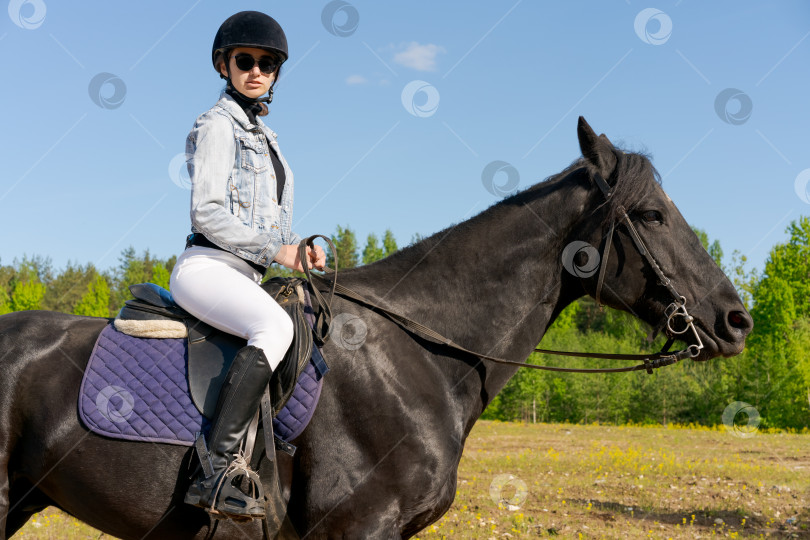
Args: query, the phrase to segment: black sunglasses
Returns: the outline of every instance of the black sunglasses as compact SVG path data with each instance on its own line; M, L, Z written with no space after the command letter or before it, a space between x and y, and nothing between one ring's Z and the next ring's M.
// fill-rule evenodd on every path
M280 63L277 59L270 56L263 56L257 60L252 55L245 53L241 53L234 56L236 66L242 71L247 72L252 70L257 63L261 72L266 75L270 75L279 67Z

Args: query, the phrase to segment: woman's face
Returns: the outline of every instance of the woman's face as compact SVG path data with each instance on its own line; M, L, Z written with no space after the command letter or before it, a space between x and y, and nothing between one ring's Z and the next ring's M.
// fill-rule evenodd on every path
M275 58L266 51L258 48L238 47L231 51L229 56L231 79L233 86L241 93L250 98L257 98L267 93L275 78L278 68L269 74L263 73L259 67L259 60ZM237 56L247 55L253 57L253 66L248 71L244 71L237 66ZM220 63L220 70L224 77L228 76L224 63Z

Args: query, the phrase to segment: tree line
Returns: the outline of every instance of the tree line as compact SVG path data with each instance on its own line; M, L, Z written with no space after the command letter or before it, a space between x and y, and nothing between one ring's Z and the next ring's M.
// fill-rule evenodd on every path
M122 250L117 267L99 271L92 263L83 265L70 262L59 273L55 272L50 259L39 256L24 257L10 265L0 265L0 315L15 311L42 309L89 316L106 317L114 316L127 300L132 298L127 287L133 283L152 282L167 288L170 274L176 260L176 255L164 260L152 256L148 250L138 256L133 247Z
M38 256L25 256L9 265L0 264L0 315L16 311L43 309L81 315L104 317L114 317L126 301L132 298L128 287L133 284L151 282L168 289L170 276L176 261L176 255L163 260L154 256L147 250L138 256L134 248L128 247L121 252L117 266L101 271L91 263L83 265L70 262L59 272L55 271L49 258ZM349 268L373 262L389 255L398 249L393 233L388 230L380 237L373 233L369 234L363 249L359 250L356 235L349 227L338 226L335 234L331 236L339 254L340 268ZM291 271L273 264L265 277L293 275ZM335 267L334 259L329 252L328 261L329 267Z
M675 423L720 424L723 413L733 402L744 402L756 409L763 427L803 429L810 425L810 217L801 217L788 226L789 240L772 248L761 273L747 268L746 258L735 251L728 266L723 266L723 250L718 240L711 241L704 231L695 229L704 247L734 283L756 324L743 353L733 358L698 363L687 360L655 371L652 376L642 372L588 375L519 370L484 412L484 418L507 420L619 423ZM91 316L113 317L130 296L128 286L135 283L152 282L167 288L176 257L158 259L147 251L139 255L130 246L121 253L117 266L102 271L89 264L70 263L57 273L47 258L29 256L0 267L0 314L21 310L44 309ZM660 349L663 337L651 344L645 339L649 329L629 314L597 306L590 298L581 298L565 309L544 338L541 346L546 349L633 353L647 353ZM380 236L369 234L362 249L352 228L339 225L331 238L338 251L339 270L380 260L398 250L397 241L389 229ZM568 358L562 360L535 353L528 362L575 367L613 367L601 360ZM273 265L265 277L292 274L286 269ZM335 261L329 252L327 264L334 269Z

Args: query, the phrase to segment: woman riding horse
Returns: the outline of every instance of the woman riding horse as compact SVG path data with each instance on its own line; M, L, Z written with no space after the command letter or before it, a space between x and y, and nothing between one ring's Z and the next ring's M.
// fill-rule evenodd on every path
M293 325L287 313L259 286L266 269L273 261L294 270L303 271L297 248L300 237L291 231L293 199L293 175L276 142L276 134L262 122L283 62L288 58L287 39L281 27L273 18L260 12L244 11L231 16L219 27L212 49L212 64L227 84L216 104L197 119L187 139L188 169L191 181L191 211L192 233L172 272L169 286L176 302L188 312L215 328L247 339L247 346L238 352L230 368L218 400L215 416L206 440L207 455L201 456L202 469L184 496L187 503L205 508L216 517L264 518L264 497L260 480L239 455L240 445L272 374L284 356L293 338ZM326 256L318 246L307 251L311 266L323 270ZM235 480L247 474L255 490L250 496L232 484Z

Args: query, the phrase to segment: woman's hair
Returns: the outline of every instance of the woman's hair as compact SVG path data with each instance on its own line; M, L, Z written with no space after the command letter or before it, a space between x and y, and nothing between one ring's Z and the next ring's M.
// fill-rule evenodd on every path
M230 56L232 50L217 51L215 61L216 70L221 74L221 65L230 61ZM265 103L260 103L261 110L257 114L257 116L267 116L269 113L269 109ZM279 80L283 66L280 64L276 71L275 79L272 86ZM271 51L267 51L268 55L273 56L278 59L279 59L277 54Z

